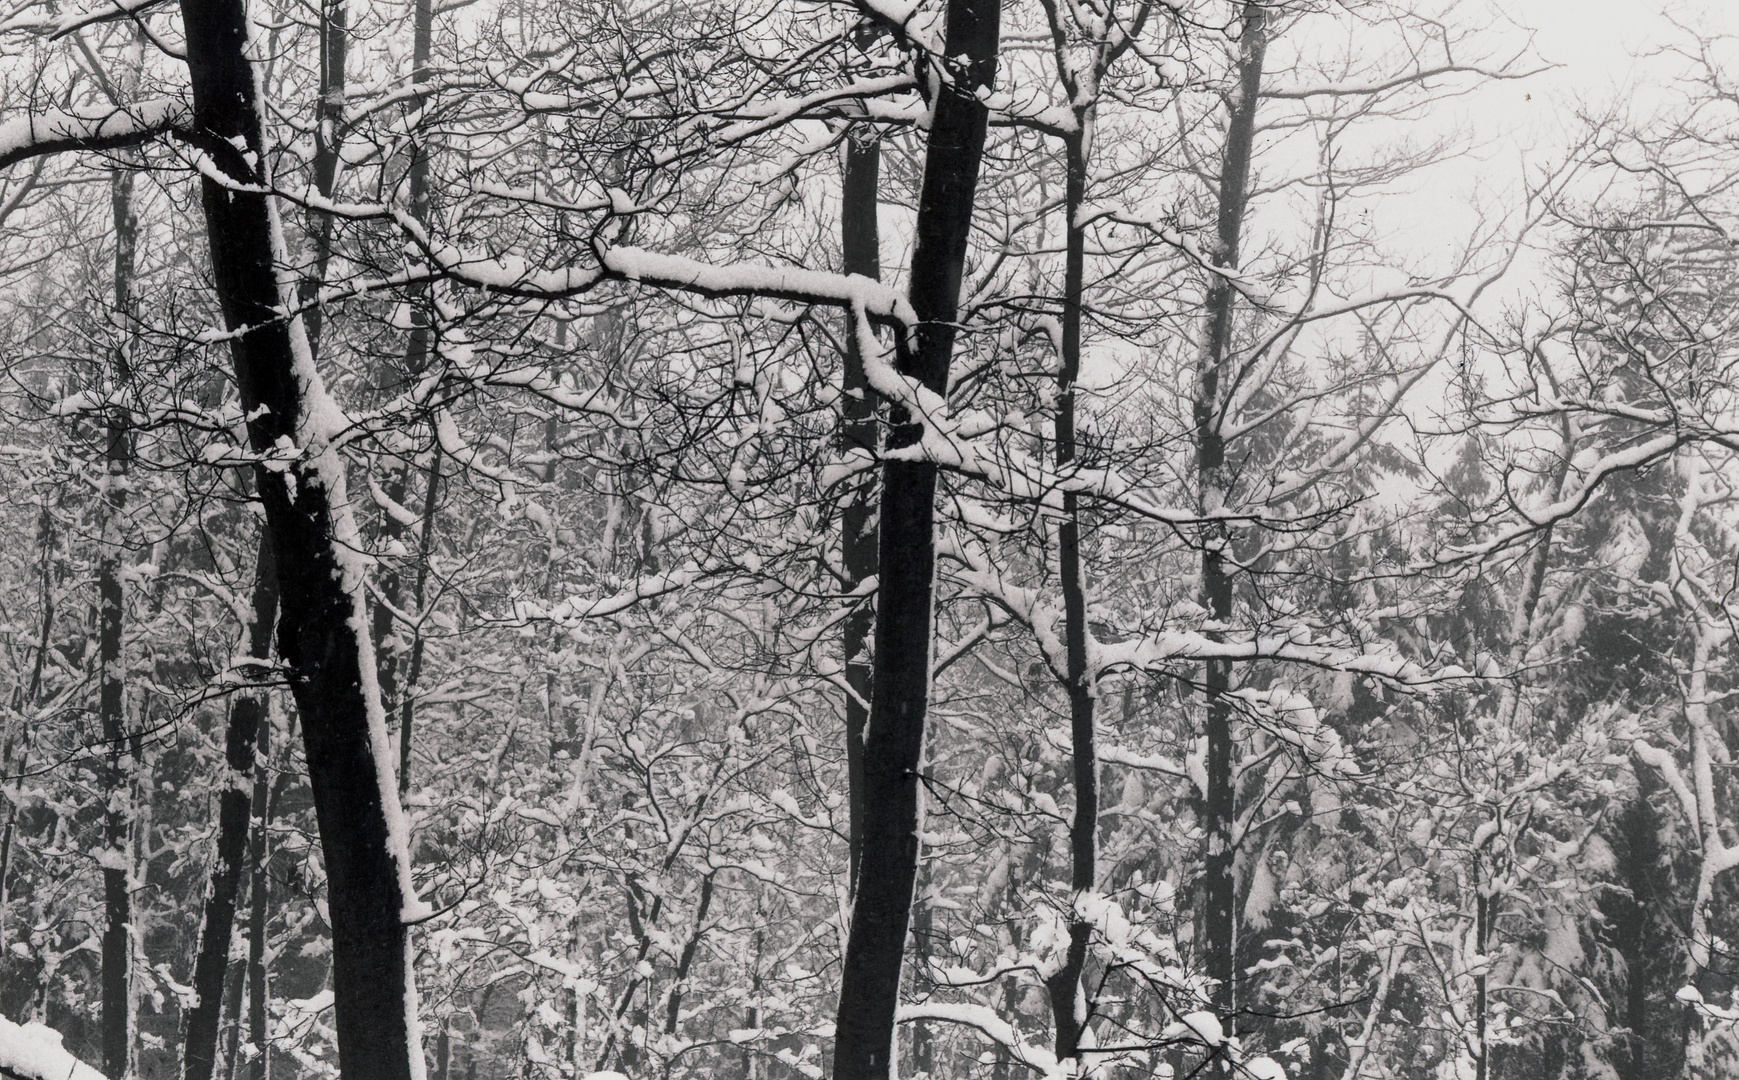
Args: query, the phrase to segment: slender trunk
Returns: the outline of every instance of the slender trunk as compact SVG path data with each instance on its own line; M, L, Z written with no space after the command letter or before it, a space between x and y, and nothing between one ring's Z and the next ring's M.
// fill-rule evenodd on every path
M227 776L218 797L218 831L192 985L197 1000L187 1015L183 1057L184 1080L211 1080L216 1063L222 990L230 952L239 892L249 845L249 829L257 780L256 745L268 707L267 690L251 688L237 695L230 710L225 745ZM259 544L252 620L248 628L248 657L261 665L269 659L278 603L277 571L269 532L262 532Z
M344 426L309 354L300 321L280 317L286 298L276 262L282 243L274 208L265 194L265 154L244 0L182 0L194 118L190 138L232 186L207 175L201 182L214 282L232 340L231 351L253 451L268 456L285 440L303 452L280 471L259 466L255 473L278 563L281 588L278 642L298 709L328 881L335 1021L341 1075L348 1080L421 1080L424 1071L407 944L406 917L420 909L410 883L405 825L398 801L362 596L364 569L351 553L356 530L345 492L342 460L330 444Z
M864 825L859 880L844 960L836 1028L834 1069L837 1080L882 1080L890 1075L901 972L919 854L920 794L919 781L930 681L934 564L933 514L938 467L927 461L890 460L883 464L878 547L878 586L870 722L864 748ZM950 77L937 92L917 216L909 289L919 324L915 349L900 352L900 369L937 394L946 395L966 253L988 122L988 110L979 96L994 83L1000 18L999 0L949 0L945 41ZM909 448L921 439L922 423L896 409L889 449Z
M1204 683L1206 741L1205 844L1203 895L1204 946L1207 974L1215 983L1211 1004L1232 1032L1236 1009L1236 932L1234 824L1236 811L1232 756L1234 748L1231 661L1216 659L1205 662ZM1266 43L1266 7L1252 0L1244 5L1237 87L1229 98L1230 116L1223 152L1218 200L1217 245L1212 262L1216 269L1236 269L1246 208L1256 114ZM1225 511L1228 492L1220 397L1220 380L1231 353L1237 291L1223 274L1213 273L1206 294L1207 333L1199 369L1197 397L1194 404L1201 510L1205 516ZM1233 615L1233 570L1228 559L1232 531L1221 521L1206 526L1202 552L1202 602L1212 622L1209 639L1223 640L1219 628L1228 625Z
M124 520L131 459L131 434L128 416L123 407L111 409L106 430L103 518L98 573L99 613L99 715L107 748L104 883L106 924L102 944L102 992L103 1064L105 1075L115 1080L132 1076L135 1020L131 985L132 919L130 887L134 861L131 841L133 766L126 712L126 667L123 650L125 596L122 578L125 528ZM133 204L133 173L119 168L111 174L111 197L115 230L114 300L124 339L130 341L137 225ZM129 350L125 343L116 350L113 385L119 390L128 380Z
M397 561L386 563L380 586L384 603L376 605L372 630L376 652L383 705L389 716L399 713L399 792L408 791L413 712L409 695L420 670L422 646L420 637L414 645L405 686L400 687L401 649L391 633L395 609L402 610L403 572ZM431 326L428 284L414 285L410 298L411 326L406 342L404 372L413 379L426 369L431 345ZM421 93L431 74L433 0L415 0L413 23L413 85L419 90L414 105L419 118L427 103ZM408 178L409 212L419 222L427 223L430 203L428 150L420 121L412 132ZM430 462L421 528L416 598L419 611L427 574L427 555L439 478L438 443ZM409 491L410 462L390 479L387 494L394 507L401 506ZM406 525L389 511L382 519L382 537L388 544L402 539Z
M714 895L714 875L708 874L702 882L695 918L695 926L679 957L668 1001L665 1028L665 1034L676 1035L681 1017L681 1004L687 980L699 948Z
M1071 888L1076 897L1095 889L1099 800L1097 752L1095 742L1095 691L1087 659L1088 632L1084 573L1081 565L1079 498L1074 491L1062 493L1062 516L1058 526L1058 571L1064 603L1065 677L1070 709L1075 807L1070 830ZM1084 279L1085 231L1078 219L1084 202L1087 170L1085 133L1066 139L1066 253L1054 455L1060 474L1066 475L1077 459L1076 386L1080 367ZM1059 1062L1076 1059L1088 1017L1082 986L1092 929L1076 910L1071 910L1069 944L1063 966L1046 980L1054 1027L1054 1050Z
M869 599L855 595L876 573L877 545L873 474L866 471L852 486L842 513L841 558L845 591L855 605L842 626L842 651L847 692L845 696L845 730L848 796L848 834L850 883L855 890L862 847L865 816L863 742L869 719L873 677L869 649L876 614ZM842 272L880 279L877 209L881 149L872 132L854 133L846 139L842 185ZM848 332L844 356L842 448L847 454L858 450L873 456L877 442L874 404L855 332Z
M410 780L410 762L414 730L415 688L420 680L426 644L419 625L415 630L406 677L400 692L399 716L398 779L400 793L408 792ZM441 479L439 448L437 444L431 455L420 524L421 528L417 550L418 566L413 592L413 610L420 615L425 601L439 488Z
M251 798L252 827L249 857L250 879L249 885L248 972L248 1041L254 1052L249 1062L248 1080L266 1080L268 1073L268 1025L269 977L266 964L267 924L269 915L268 830L273 805L269 768L273 722L272 698L267 698L268 709L258 732Z
M1487 1080L1489 1075L1488 1002L1489 987L1485 961L1490 939L1492 899L1487 885L1483 859L1477 851L1474 857L1476 896L1475 948L1481 958L1479 972L1475 978L1475 1080Z
M343 134L348 42L347 18L343 0L321 0L319 68L320 83L315 117L313 169L315 188L322 198L331 199L335 190ZM313 246L311 272L301 285L301 302L308 304L316 298L325 281L332 253L333 221L331 215L316 210L309 231ZM323 310L317 305L309 308L305 316L305 328L310 352L318 356L323 330Z

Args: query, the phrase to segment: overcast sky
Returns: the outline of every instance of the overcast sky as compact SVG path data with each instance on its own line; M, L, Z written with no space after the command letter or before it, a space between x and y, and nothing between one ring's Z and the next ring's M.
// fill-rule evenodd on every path
M1599 113L1616 101L1637 118L1668 106L1673 79L1687 70L1687 63L1668 49L1689 42L1688 29L1739 35L1739 0L1486 0L1486 6L1503 17L1491 19L1493 26L1507 20L1534 30L1534 46L1541 59L1556 66L1522 80L1492 83L1438 111L1429 122L1461 129L1472 148L1466 156L1437 166L1410 191L1398 192L1380 208L1383 226L1400 249L1447 258L1462 249L1479 218L1478 206L1514 208L1520 201L1524 175L1562 160L1577 140L1583 111ZM1532 292L1537 283L1539 263L1522 263L1500 295ZM1456 8L1455 16L1467 16L1482 5L1476 1ZM1526 30L1512 30L1518 48L1526 40Z

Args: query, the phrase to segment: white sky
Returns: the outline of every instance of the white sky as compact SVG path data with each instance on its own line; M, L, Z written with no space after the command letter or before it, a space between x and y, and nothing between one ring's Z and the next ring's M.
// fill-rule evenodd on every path
M1410 193L1398 195L1379 211L1389 219L1381 224L1405 249L1447 255L1459 249L1478 220L1478 204L1499 208L1516 206L1526 174L1562 160L1579 137L1581 112L1601 113L1617 102L1635 119L1665 107L1672 97L1672 83L1689 65L1666 49L1690 42L1687 29L1739 35L1739 0L1487 0L1486 6L1515 23L1533 29L1535 51L1555 67L1523 80L1492 83L1441 111L1435 122L1465 130L1477 148L1465 157L1433 168L1430 179ZM1510 286L1525 292L1532 272L1524 265ZM1513 31L1518 47L1527 35ZM1480 3L1467 3L1465 9L1478 10Z

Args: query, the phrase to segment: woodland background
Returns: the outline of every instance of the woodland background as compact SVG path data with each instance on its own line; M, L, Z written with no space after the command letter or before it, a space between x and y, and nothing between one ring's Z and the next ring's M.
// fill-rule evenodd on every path
M1683 21L1668 31L1674 79L1582 110L1563 137L1452 206L1419 197L1486 144L1456 103L1548 72L1520 12L1422 0L752 0L723 4L599 0L111 0L92 6L5 0L0 23L0 1074L46 1078L24 1046L47 1026L109 1078L813 1077L1715 1078L1739 1072L1739 794L1733 773L1739 561L1739 103L1732 41Z

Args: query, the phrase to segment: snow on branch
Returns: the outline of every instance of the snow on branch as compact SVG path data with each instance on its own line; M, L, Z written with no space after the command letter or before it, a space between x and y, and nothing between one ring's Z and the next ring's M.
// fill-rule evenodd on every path
M145 11L160 4L166 0L99 0L99 2L63 15L54 25L50 38L57 39L73 33L85 27L122 18L135 18Z
M1530 538L1541 530L1569 518L1581 510L1602 488L1606 477L1639 470L1673 454L1679 447L1692 440L1689 434L1675 430L1658 434L1627 449L1610 454L1589 465L1581 482L1552 503L1532 509L1518 508L1523 520L1478 543L1451 547L1437 561L1442 565L1484 558Z
M0 1016L0 1076L10 1080L106 1080L101 1073L79 1060L63 1047L61 1033L37 1022L20 1026Z
M991 1009L983 1005L934 1002L902 1005L897 1010L897 1020L902 1023L926 1020L948 1022L971 1028L992 1042L1006 1048L1012 1058L1046 1077L1060 1077L1069 1075L1067 1070L1061 1069L1053 1053L1025 1042L1014 1028Z
M396 211L393 216L423 246L437 269L450 279L492 292L531 299L561 299L585 293L605 281L634 282L713 298L752 297L856 309L876 323L910 326L917 322L916 315L902 292L863 275L747 263L714 264L629 246L600 248L597 267L540 268L517 256L490 257L430 243L419 225Z
M71 150L103 150L138 144L185 124L190 115L188 105L179 98L163 98L127 106L102 106L30 113L0 122L0 168L5 168L21 160Z
M1377 649L1367 651L1301 640L1288 634L1242 634L1219 641L1205 633L1179 630L1154 633L1115 644L1091 643L1090 666L1100 673L1119 668L1150 670L1180 661L1197 661L1207 659L1249 660L1266 659L1290 662L1323 669L1375 677L1400 686L1423 688L1473 676L1456 666L1432 671L1392 651Z

